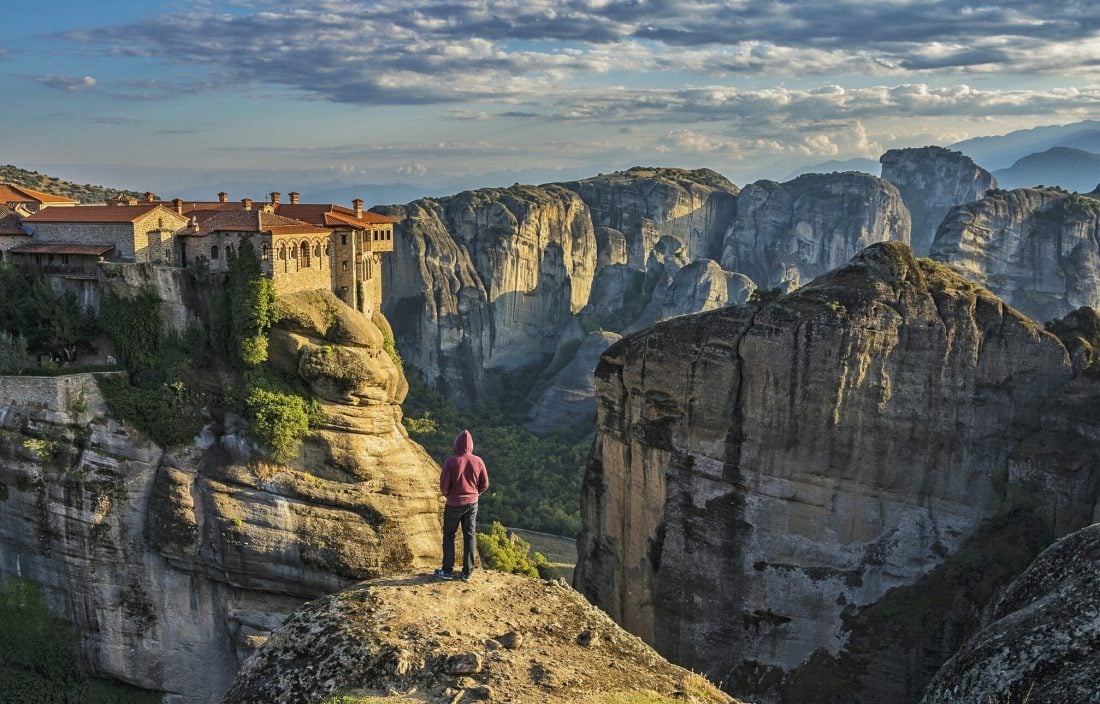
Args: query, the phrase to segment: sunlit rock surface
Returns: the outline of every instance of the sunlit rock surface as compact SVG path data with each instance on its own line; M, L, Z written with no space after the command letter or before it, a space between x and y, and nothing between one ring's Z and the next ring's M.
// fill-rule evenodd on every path
M997 188L997 179L962 153L935 146L889 150L881 156L882 178L897 187L912 219L911 247L918 256L927 256L938 228L951 208L980 199L991 189Z
M71 619L82 634L83 652L93 670L166 694L166 703L218 702L244 659L301 603L365 578L432 566L439 560L440 533L436 467L424 451L408 439L399 421L405 379L382 347L382 335L374 325L327 293L297 295L282 301L284 320L272 334L272 354L277 362L299 370L320 396L329 420L288 467L265 462L249 439L244 422L229 413L217 414L192 444L165 450L111 417L90 374L52 379L0 378L0 576L18 575L38 582L52 609Z
M1079 195L1052 188L991 191L981 200L961 206L951 211L938 230L930 256L958 267L969 277L985 286L1009 303L1039 321L1055 319L1080 306L1100 307L1100 196Z
M760 181L745 187L739 195L737 216L726 233L720 262L723 269L744 274L762 288L794 289L845 263L863 249L873 243L894 240L908 244L910 236L910 216L896 187L884 180L864 173L845 172L825 174L806 174L788 182Z

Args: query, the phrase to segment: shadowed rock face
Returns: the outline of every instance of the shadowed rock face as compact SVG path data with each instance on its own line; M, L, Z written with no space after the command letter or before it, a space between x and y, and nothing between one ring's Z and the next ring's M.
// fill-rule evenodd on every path
M1049 188L991 192L981 200L953 209L938 229L931 253L932 258L958 266L961 271L1025 313L1040 321L1055 319L1080 306L1100 307L1100 199Z
M949 704L980 701L1095 702L1100 675L1100 523L1070 534L1050 547L1011 585L996 608L993 622L974 637L941 668L929 688L921 704Z
M546 388L537 390L538 394L532 405L530 428L537 433L544 433L585 423L590 427L596 408L593 373L603 352L622 337L618 334L601 331L595 331L585 336L580 342L574 357L552 377Z
M827 174L807 174L782 184L771 181L759 181L743 189L739 197L737 217L726 234L721 261L722 269L743 273L762 288L780 287L788 291L842 265L867 246L877 242L892 240L908 243L910 235L910 217L896 188L885 180L863 173L847 172Z
M914 258L907 246L893 242L870 246L850 264L769 305L732 308L665 321L610 348L597 368L598 433L584 482L576 586L629 630L640 635L670 659L707 674L733 693L755 701L783 701L783 675L818 657L837 656L849 641L843 617L879 600L891 588L912 583L957 550L985 519L1002 509L1004 471L1014 446L1040 429L1040 403L1072 377L1071 363L1063 344L1022 315L940 264ZM873 692L850 701L883 701Z
M997 179L962 153L935 146L930 147L889 150L881 156L882 177L897 187L912 219L911 247L918 256L926 256L931 248L937 229L951 208L980 199L991 189L997 188Z
M167 703L218 702L242 661L302 602L343 587L356 580L431 566L438 561L441 541L436 483L439 470L424 451L409 440L398 419L406 387L400 371L384 351L379 328L325 292L281 298L283 320L272 334L271 353L276 364L298 372L317 392L328 419L289 467L267 463L256 451L240 418L220 413L192 444L165 450L111 417L91 377L76 377L81 386L47 402L3 393L10 382L0 378L0 484L5 498L0 515L0 576L20 575L39 583L51 608L70 618L81 632L85 657L94 670L146 688L167 692Z

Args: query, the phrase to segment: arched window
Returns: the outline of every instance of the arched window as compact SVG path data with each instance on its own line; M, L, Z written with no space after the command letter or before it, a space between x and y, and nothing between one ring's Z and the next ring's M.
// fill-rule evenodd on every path
M231 258L233 255L233 250L231 245L226 243L225 248L225 254L227 259Z
M300 244L301 267L307 268L311 267L310 247L308 242L304 241Z
M284 244L279 244L278 251L277 255L279 260L286 260L286 250Z
M162 217L158 219L157 223L157 228L159 229L163 229L164 227L164 221Z
M328 257L330 254L329 246L329 242L326 241L324 245L324 249L323 253L325 257Z
M219 259L219 247L215 244L211 245L210 252L210 256L211 260L215 260Z
M315 241L313 245L313 252L314 256L318 258L322 256L321 247L320 243Z

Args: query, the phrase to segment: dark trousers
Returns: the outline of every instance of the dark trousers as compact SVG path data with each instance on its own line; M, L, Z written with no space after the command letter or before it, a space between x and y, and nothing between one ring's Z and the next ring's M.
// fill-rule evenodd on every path
M445 506L443 532L443 571L452 573L455 560L455 539L458 526L462 524L464 545L463 554L463 574L472 574L474 567L476 519L478 504L474 503L460 506Z

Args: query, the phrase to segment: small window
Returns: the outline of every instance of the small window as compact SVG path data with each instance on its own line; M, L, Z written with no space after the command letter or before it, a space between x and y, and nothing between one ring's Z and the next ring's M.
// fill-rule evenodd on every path
M210 251L210 257L213 261L219 259L219 249L217 245L212 245Z
M262 246L262 260L266 261L270 259L270 251L271 249L269 244L265 243Z
M347 243L347 235L345 234L341 234L341 245L346 247Z
M232 245L226 244L225 247L225 251L226 257L227 259L232 257L233 255L233 250L231 246Z
M158 229L163 229L164 227L164 222L163 218L158 218L157 225Z
M342 268L343 272L348 270L348 260L347 262L346 260L342 262Z

